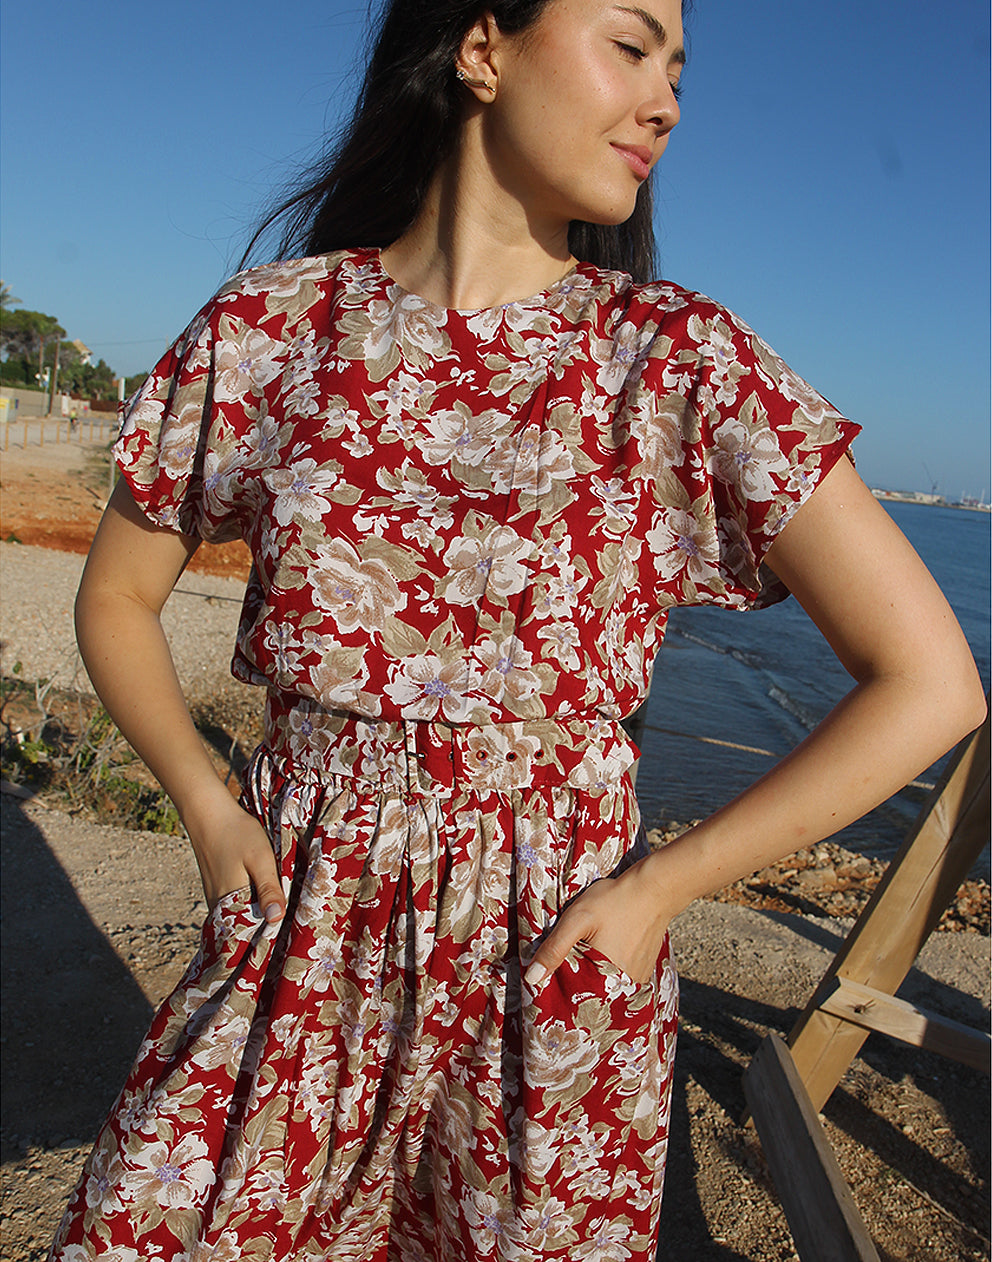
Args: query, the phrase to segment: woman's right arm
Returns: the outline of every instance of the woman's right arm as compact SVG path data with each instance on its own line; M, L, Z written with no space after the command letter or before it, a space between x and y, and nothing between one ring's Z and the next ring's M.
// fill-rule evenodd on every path
M200 541L151 524L140 511L125 481L120 480L112 494L89 553L75 604L76 633L80 651L95 689L111 717L174 802L193 845L209 906L232 890L251 884L267 920L279 920L286 909L272 848L262 826L236 803L214 770L187 708L160 620L163 605Z

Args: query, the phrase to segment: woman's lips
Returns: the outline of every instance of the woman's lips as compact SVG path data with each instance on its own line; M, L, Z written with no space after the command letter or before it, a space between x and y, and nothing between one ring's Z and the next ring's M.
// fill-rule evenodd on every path
M645 146L629 146L613 143L612 147L625 159L630 167L640 179L646 179L650 173L651 150Z

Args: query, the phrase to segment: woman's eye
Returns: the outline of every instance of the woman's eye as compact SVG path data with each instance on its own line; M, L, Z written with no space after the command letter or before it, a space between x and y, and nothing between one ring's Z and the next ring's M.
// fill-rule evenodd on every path
M683 89L680 82L676 81L671 84L673 95L676 101L680 101L683 93Z
M616 41L616 45L624 54L632 60L639 61L643 60L647 55L646 51L636 46L630 45L620 41Z

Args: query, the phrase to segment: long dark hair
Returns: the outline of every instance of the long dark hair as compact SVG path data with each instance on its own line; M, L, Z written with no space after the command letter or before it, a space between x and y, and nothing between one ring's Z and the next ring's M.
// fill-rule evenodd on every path
M334 149L303 174L294 192L265 215L241 258L244 267L259 242L274 226L280 230L278 257L309 256L355 246L389 246L414 222L439 164L451 150L458 135L464 91L455 76L454 63L466 33L483 13L491 13L501 31L510 34L519 33L535 22L551 0L389 0L353 115ZM626 271L640 282L654 278L656 268L650 181L642 183L632 216L619 226L572 221L568 246L575 257L601 267Z

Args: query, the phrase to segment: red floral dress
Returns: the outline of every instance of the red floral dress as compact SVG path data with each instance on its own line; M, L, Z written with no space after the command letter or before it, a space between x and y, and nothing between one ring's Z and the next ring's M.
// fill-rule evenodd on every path
M200 951L156 1018L66 1213L53 1259L342 1262L649 1258L654 1247L666 1148L678 987L666 948L650 983L636 983L596 950L581 947L537 994L521 973L566 901L634 858L639 816L627 773L638 753L618 724L643 699L671 606L699 602L744 609L782 596L760 567L765 550L857 432L731 313L699 295L583 265L536 298L474 313L443 309L394 285L372 249L254 268L234 279L203 310L132 400L116 456L137 500L153 523L207 540L248 539L254 558L232 665L236 677L267 689L266 736L246 775L244 803L268 827L290 905L281 925L264 924L247 888L225 896L205 921Z

